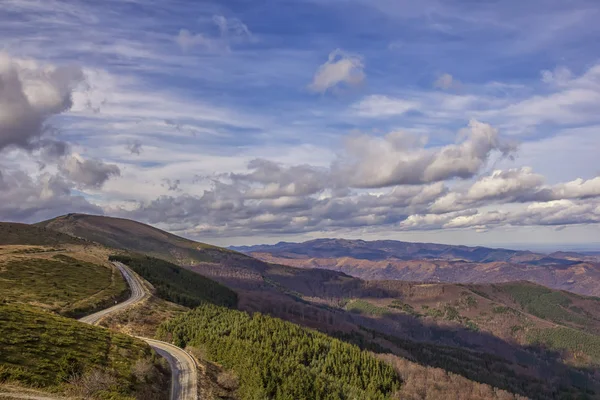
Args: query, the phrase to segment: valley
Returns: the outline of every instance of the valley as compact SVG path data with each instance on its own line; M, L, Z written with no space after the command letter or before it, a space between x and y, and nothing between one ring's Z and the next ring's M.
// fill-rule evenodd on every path
M133 221L81 215L60 217L62 232L72 230L65 221L90 228L79 228L78 236L64 241L39 245L41 235L31 236L25 232L50 229L39 225L25 226L21 244L14 244L17 235L11 225L11 245L0 242L6 266L18 258L24 274L45 275L51 285L53 273L70 271L75 305L88 294L77 287L89 288L86 268L110 273L103 279L94 279L100 301L115 301L109 278L116 271L109 259L144 280L142 300L100 318L89 318L114 332L165 340L185 348L198 362L198 395L202 398L250 399L261 395L271 398L284 398L288 393L312 393L309 399L322 393L353 394L365 398L400 398L415 399L462 394L465 399L538 399L595 398L600 386L595 374L600 361L598 299L522 281L503 283L444 283L391 280L364 280L339 271L316 268L300 268L262 261L240 253L180 239ZM45 304L22 289L4 302L72 316L74 307L63 299L65 287L55 294L40 282L41 293L47 291ZM98 243L89 238L117 224L120 229L110 232L113 242L143 232L153 232L127 241L123 247ZM345 358L354 371L376 368L369 376L382 378L381 386L366 386L365 377L352 378L352 370L337 370L336 363ZM195 260L180 258L179 242L195 250ZM534 254L505 252L485 257L535 258ZM339 349L324 358L310 349L324 345ZM161 237L166 238L159 251L145 251ZM272 343L255 355L245 353L251 349L259 350L259 343Z

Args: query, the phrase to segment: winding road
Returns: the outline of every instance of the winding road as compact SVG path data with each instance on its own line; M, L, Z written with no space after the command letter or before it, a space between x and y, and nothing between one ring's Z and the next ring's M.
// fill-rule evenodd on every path
M198 379L196 362L189 354L182 349L171 344L164 342L142 337L136 338L146 341L155 351L169 362L172 371L171 400L197 400L198 392L197 387ZM131 294L130 298L123 302L106 309L79 319L80 322L95 325L104 317L116 312L123 310L138 303L151 296L141 279L124 264L117 262L112 263L120 270L131 290Z
M151 296L151 295L137 276L125 265L119 262L112 262L121 272L131 290L131 296L126 301L117 304L111 307L79 319L79 321L92 325L96 325L102 318L113 313L123 310L138 303Z

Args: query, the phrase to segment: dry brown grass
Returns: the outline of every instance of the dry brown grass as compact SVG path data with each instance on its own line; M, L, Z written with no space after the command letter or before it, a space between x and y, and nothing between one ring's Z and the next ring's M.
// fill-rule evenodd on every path
M154 337L158 326L163 322L180 314L189 310L185 307L154 297L152 297L137 305L107 317L100 322L100 325L116 331L137 336Z

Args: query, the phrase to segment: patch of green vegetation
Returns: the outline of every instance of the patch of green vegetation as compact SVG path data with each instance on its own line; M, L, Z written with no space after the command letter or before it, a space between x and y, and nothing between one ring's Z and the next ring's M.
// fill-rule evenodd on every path
M164 260L146 256L135 257L118 255L112 255L109 260L123 262L152 284L156 289L157 296L166 300L188 307L195 307L205 302L234 308L237 304L237 295L234 291L219 283L194 272L189 271L183 268Z
M444 314L446 319L450 321L457 321L461 319L461 317L459 311L454 307L448 304L446 304L444 308Z
M464 324L465 325L467 329L474 331L479 331L479 327L476 323L469 319L468 318Z
M398 309L410 315L416 316L420 316L420 314L414 310L414 307L409 304L405 303L400 300L397 299L392 301L392 303L387 307L391 308Z
M83 261L61 254L48 259L44 258L21 258L8 261L3 264L0 269L0 299L11 302L33 303L44 306L52 310L68 316L79 316L94 311L123 298L127 295L128 289L120 273L107 267Z
M586 325L590 322L586 317L569 308L572 302L568 295L562 292L539 286L528 284L515 283L498 286L507 293L528 312L540 318L552 321L558 323L574 323L580 325Z
M237 373L240 385L237 394L241 400L260 399L388 399L400 385L400 380L393 368L357 347L304 327L258 313L252 315L242 312L204 303L198 308L162 325L158 332L159 337L170 339L179 347L194 346L202 349L208 358Z
M480 296L489 300L491 300L490 296L485 292L482 290L471 287L469 287L469 290L474 293Z
M560 327L549 329L536 329L529 332L527 339L531 344L542 344L554 350L567 350L571 352L583 354L591 358L596 365L600 364L600 337L577 330L565 327Z
M433 308L429 307L431 308L426 309L426 315L435 318L442 318L444 315L444 311L441 310L437 308Z
M514 325L510 328L512 336L518 333L519 332L524 330L524 326L518 325Z
M492 308L492 312L495 314L499 314L514 313L514 311L512 308L504 306L495 306Z
M456 307L450 304L445 304L440 308L434 308L428 307L425 311L425 315L433 318L440 319L445 319L449 321L453 321L464 322L468 319L461 317L460 313Z
M471 295L467 295L461 299L462 304L468 308L473 308L477 307L478 303L476 299Z
M354 313L379 316L388 314L390 313L388 309L384 307L380 307L361 299L356 299L349 302L346 306L346 310Z
M25 304L0 304L0 382L16 382L30 387L45 388L54 391L63 391L91 377L98 380L96 393L87 393L86 398L94 397L110 399L130 399L137 393L151 389L151 380L161 380L167 371L158 365L158 360L147 345L141 341L97 327L89 326ZM163 398L168 389L165 384L161 390L150 392L157 398Z

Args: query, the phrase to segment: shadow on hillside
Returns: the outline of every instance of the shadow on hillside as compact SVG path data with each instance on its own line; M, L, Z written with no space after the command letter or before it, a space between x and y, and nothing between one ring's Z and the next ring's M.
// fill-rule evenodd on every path
M532 398L542 399L553 398L595 398L599 387L598 370L594 368L576 368L561 361L561 354L539 346L522 346L517 343L503 340L488 333L471 330L458 326L440 326L407 314L396 314L377 317L348 312L322 303L335 304L336 300L352 297L397 297L401 292L378 286L334 271L317 269L303 270L272 265L265 272L252 270L238 266L199 265L190 268L237 290L240 295L240 309L251 312L261 312L322 331L376 353L392 353L428 367L441 368L472 380Z

